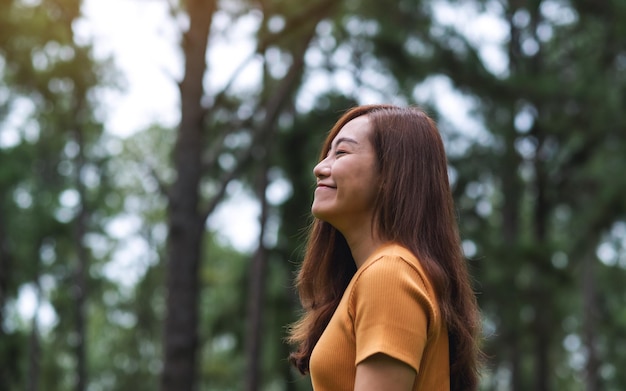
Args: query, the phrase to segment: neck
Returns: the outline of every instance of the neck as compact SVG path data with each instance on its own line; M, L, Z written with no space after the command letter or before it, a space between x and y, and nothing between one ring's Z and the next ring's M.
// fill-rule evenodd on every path
M361 267L370 255L385 242L371 230L371 226L368 224L348 232L342 232L350 249L351 253L356 265L357 269Z

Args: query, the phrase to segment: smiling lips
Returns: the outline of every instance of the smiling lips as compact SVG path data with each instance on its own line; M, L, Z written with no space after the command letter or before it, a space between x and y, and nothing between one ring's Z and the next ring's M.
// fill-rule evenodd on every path
M322 183L318 183L316 189L324 188L333 189L336 187L332 186L331 186L327 184Z

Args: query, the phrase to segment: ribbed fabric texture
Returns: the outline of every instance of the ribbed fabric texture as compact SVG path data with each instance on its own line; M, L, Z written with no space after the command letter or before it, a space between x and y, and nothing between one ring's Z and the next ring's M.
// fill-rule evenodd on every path
M310 363L311 380L315 391L353 391L357 364L377 353L383 353L402 361L414 368L417 374L413 390L449 391L449 368L447 332L441 318L434 292L418 261L412 253L398 245L392 244L381 247L370 256L358 270L345 291L341 301L330 322L313 351Z

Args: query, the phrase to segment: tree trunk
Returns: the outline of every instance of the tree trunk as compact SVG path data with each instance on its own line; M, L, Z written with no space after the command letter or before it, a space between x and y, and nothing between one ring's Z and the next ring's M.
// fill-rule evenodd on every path
M507 173L516 172L519 166L519 161L518 157L515 153L514 142L514 130L512 127L506 135L506 154L502 163L502 171L500 175L502 179L502 191L505 196L503 201L502 212L503 237L504 243L508 248L516 248L518 244L520 227L519 226L520 197L522 186L517 175L510 175ZM506 321L512 323L503 327L512 329L511 336L512 342L509 347L511 353L510 357L511 383L511 387L512 391L519 391L524 389L523 384L524 380L521 363L523 356L520 344L517 342L523 333L519 332L519 326L514 319L518 318L513 314ZM505 284L515 284L515 279L511 275Z
M508 106L510 113L510 125L505 131L504 135L505 139L506 151L500 175L504 197L502 210L503 220L503 238L505 245L511 248L516 248L518 244L520 228L519 216L523 186L518 175L513 173L517 173L520 165L520 159L515 150L515 142L516 134L514 122L515 114L515 103L511 102ZM510 37L507 50L510 71L513 75L519 70L520 32L513 22L513 16L517 9L511 5L511 9L507 10L506 16L509 27ZM511 391L520 391L524 389L524 380L522 368L523 354L519 342L515 341L511 347ZM512 324L514 329L513 338L520 338L523 333L519 332L517 324ZM510 283L515 283L513 278Z
M510 357L511 366L510 364L511 374L511 391L520 391L524 390L523 383L521 367L521 354L519 341L520 337L520 333L516 330L512 335L509 347L511 352Z
M39 388L40 369L41 357L41 350L38 325L38 317L41 300L41 290L39 282L39 274L38 272L34 279L35 283L36 295L37 298L36 305L33 317L29 343L29 361L26 391L37 391Z
M86 203L86 190L81 177L85 164L85 154L83 130L79 123L73 135L78 146L78 152L75 163L76 175L75 180L76 186L79 196L79 211L75 221L74 232L74 245L76 249L77 261L77 268L75 272L74 290L73 290L75 301L75 324L78 341L75 350L77 364L76 385L75 387L76 391L86 391L88 382L86 346L87 340L87 326L86 305L88 284L87 277L87 273L89 266L89 256L85 247L85 237L87 229L88 219L88 209Z
M549 391L549 380L551 376L549 358L549 351L551 342L550 329L552 326L549 321L547 312L544 307L546 307L545 300L548 295L541 293L535 296L535 305L536 317L533 326L535 342L534 351L535 358L534 367L534 385L533 390L538 391ZM540 303L543 298L544 302Z
M550 265L549 255L542 247L547 242L548 220L549 212L552 206L547 196L547 189L549 185L547 170L541 155L543 144L546 137L541 126L535 123L530 132L540 141L536 144L534 164L535 178L534 192L535 198L533 217L533 231L534 241L541 252L535 258L535 264L536 286L532 295L534 303L535 313L534 327L535 331L535 391L548 391L550 387L551 367L549 356L552 340L552 328L554 323L551 316L553 312L552 293L549 286L543 280L547 277L541 273L542 265ZM539 61L536 57L534 61Z
M246 349L247 362L246 391L255 391L259 389L260 383L260 356L262 337L261 331L263 318L263 300L265 289L265 272L267 260L267 254L264 243L264 239L269 207L266 197L266 192L268 184L267 172L269 168L268 159L271 154L272 136L276 129L275 123L284 105L292 95L301 77L305 62L304 58L309 45L315 34L315 29L319 22L331 12L333 4L332 0L326 0L310 6L310 11L301 13L307 16L306 26L301 33L301 38L292 50L293 62L284 78L280 81L271 97L264 105L265 119L259 127L257 134L263 135L260 154L256 159L262 162L259 174L260 179L257 189L257 197L261 202L260 231L257 250L252 260L252 265L250 271L250 288L248 299L248 317Z
M6 230L6 222L4 218L4 213L0 213L0 340L4 341L8 340L4 326L6 301L11 268L11 252L9 248L9 242ZM14 364L9 363L16 360L9 360L10 356L9 351L10 347L6 346L0 353L0 380L0 390L8 390L10 381L13 376L15 368L13 368ZM0 193L0 209L4 204L4 194Z
M257 197L261 201L260 230L257 249L252 259L252 264L250 270L249 280L246 355L248 364L248 368L246 372L246 390L251 391L256 391L259 389L261 377L260 372L260 356L262 340L263 306L265 287L265 274L267 259L267 253L264 242L266 231L269 205L265 196L268 184L267 159L264 157L262 166L259 173L259 181L257 193Z
M190 26L183 39L183 47L185 63L184 76L180 85L181 107L181 118L174 153L174 165L177 175L168 195L168 215L167 284L166 313L164 335L164 363L161 379L161 391L192 391L196 382L196 372L199 282L198 277L199 264L202 251L202 235L204 231L205 219L199 209L201 169L202 136L204 112L201 101L204 93L203 86L203 79L206 69L206 54L212 17L216 5L215 1L203 0L190 0L186 3Z
M585 369L585 379L586 391L596 391L600 390L600 384L598 374L599 364L600 366L596 344L596 338L597 330L596 326L597 306L597 290L595 280L595 270L594 272L595 259L593 255L588 254L583 258L582 271L583 317L583 340L588 354Z

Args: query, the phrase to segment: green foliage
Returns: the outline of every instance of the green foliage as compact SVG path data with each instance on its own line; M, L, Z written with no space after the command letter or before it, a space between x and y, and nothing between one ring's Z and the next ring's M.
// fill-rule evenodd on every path
M245 363L243 354L243 347L245 335L245 322L238 321L245 318L247 256L230 249L221 247L212 239L212 235L207 235L208 247L201 273L202 285L208 287L202 297L201 307L202 319L200 327L200 334L203 341L201 379L201 383L204 388L219 390L232 390L242 388L244 378L240 375L245 369Z
M526 27L514 27L520 34L507 43L511 52L509 74L499 79L497 88L515 94L495 96L490 86L449 74L461 87L481 97L480 114L495 143L488 146L469 149L465 155L453 159L452 163L461 179L455 188L462 213L461 220L464 237L477 247L474 254L480 301L491 333L485 349L492 355L491 367L495 374L508 372L513 389L581 389L586 369L603 388L619 387L620 381L615 375L602 375L582 359L585 348L602 357L606 340L598 330L597 307L601 306L603 280L597 277L604 267L594 254L603 241L602 235L625 216L623 193L626 188L615 168L623 163L626 143L622 130L626 124L622 113L624 81L615 67L625 48L614 46L612 27L602 22L607 15L588 15L571 8L575 18L571 23L559 24L543 19L536 9L515 8L511 4L506 15L531 15ZM532 29L541 22L552 30L552 39L542 41ZM539 49L534 53L524 53L522 47L533 38ZM593 271L591 283L584 283L590 266ZM596 335L593 341L585 340L590 330ZM619 325L612 319L603 319L603 324ZM556 368L558 376L553 378L547 368ZM616 273L623 275L624 269L616 269ZM499 380L495 377L490 382L495 385ZM570 341L582 341L578 346Z
M507 62L498 74L489 66L480 43L459 28L436 19L433 4L416 0L398 0L394 5L374 0L323 1L301 4L285 0L221 2L219 11L229 22L224 31L212 31L215 40L225 36L245 16L258 21L257 48L250 61L262 62L262 76L257 85L241 90L233 80L224 91L208 91L203 123L203 161L198 210L223 199L220 186L235 164L243 162L233 181L259 196L259 178L266 173L272 186L282 186L287 196L268 205L267 263L265 268L259 390L309 390L310 383L288 367L284 328L298 317L298 306L292 279L302 256L314 180L312 172L323 138L342 111L358 103L378 101L425 106L437 118L447 144L461 232L484 316L485 349L490 358L484 375L484 390L621 389L626 382L623 352L626 347L626 296L621 292L626 270L626 177L622 172L626 164L626 46L626 9L621 1L441 2L450 8L489 13L509 30L498 49ZM177 130L155 124L122 141L106 133L94 114L94 89L112 79L106 67L93 61L90 47L75 44L70 25L79 13L79 1L42 1L35 7L21 1L0 2L0 168L0 389L17 390L37 381L41 389L74 390L79 364L77 277L81 248L85 247L88 259L85 346L89 390L157 390L163 363L163 320L165 315L168 193L177 176L171 161ZM198 276L201 286L199 336L199 389L242 390L249 359L246 355L252 255L229 247L207 228ZM446 80L473 105L471 113L481 126L473 135L455 128L438 101L423 99L418 91L434 79ZM31 290L53 311L52 322L38 326L16 310L19 293ZM288 70L302 59L304 65L287 88ZM78 235L80 210L88 211L84 235Z
M1 74L8 98L3 104L3 110L11 114L8 121L0 123L0 130L10 144L0 145L0 191L3 195L0 204L0 275L0 344L8 347L2 351L1 362L0 389L36 388L41 384L55 384L60 389L73 387L76 377L72 376L82 359L76 353L84 340L83 329L75 320L82 309L77 300L79 290L83 290L77 281L80 269L92 254L84 246L90 235L98 236L102 231L90 213L102 200L109 188L104 165L108 158L98 148L103 126L94 120L89 91L96 85L98 69L90 58L90 48L75 45L70 24L77 15L79 3L43 1L35 6L13 1L3 2L0 57L3 65ZM7 315L18 311L17 292L31 292L35 297L35 308L49 308L50 317L37 316L31 321L12 324ZM96 293L99 286L98 278L87 283ZM19 345L5 341L21 341Z

